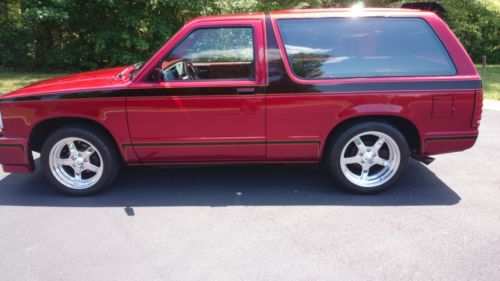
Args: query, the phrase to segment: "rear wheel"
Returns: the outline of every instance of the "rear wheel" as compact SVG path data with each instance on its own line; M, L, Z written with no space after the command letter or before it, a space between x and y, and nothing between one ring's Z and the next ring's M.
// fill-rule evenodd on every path
M41 159L43 172L46 178L59 190L67 194L76 195L88 195L96 192L111 183L118 171L120 163L114 144L108 139L107 135L91 127L83 126L78 127L64 127L51 134L42 147Z
M329 145L329 149L327 162L329 171L336 180L346 189L354 192L368 194L381 192L394 184L405 171L409 161L409 148L406 140L402 134L395 128L389 124L378 122L367 122L358 124L343 130L333 139Z

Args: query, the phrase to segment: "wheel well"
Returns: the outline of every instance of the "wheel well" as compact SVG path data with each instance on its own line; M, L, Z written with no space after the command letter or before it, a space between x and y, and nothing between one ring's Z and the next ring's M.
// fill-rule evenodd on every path
M406 140L410 148L410 152L416 152L420 151L420 136L418 131L415 125L410 121L404 118L396 116L364 116L348 119L343 121L334 127L328 136L324 147L323 152L325 152L330 141L333 138L341 131L345 128L361 123L366 122L371 122L376 121L380 122L387 123L395 127L402 133Z
M91 127L103 133L115 144L115 148L118 150L116 143L110 132L102 125L95 121L83 118L78 118L71 117L67 118L56 118L45 120L36 125L31 132L30 136L29 141L30 150L40 152L45 141L54 131L64 126L72 125L73 126L84 126Z

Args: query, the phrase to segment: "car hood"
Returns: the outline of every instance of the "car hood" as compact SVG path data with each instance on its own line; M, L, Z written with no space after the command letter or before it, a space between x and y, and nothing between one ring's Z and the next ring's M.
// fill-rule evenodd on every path
M129 67L117 67L101 70L81 73L64 76L41 81L35 83L9 93L3 96L2 99L14 98L39 95L67 92L77 92L117 88L126 87L130 82L128 77L119 77L119 74L126 71Z

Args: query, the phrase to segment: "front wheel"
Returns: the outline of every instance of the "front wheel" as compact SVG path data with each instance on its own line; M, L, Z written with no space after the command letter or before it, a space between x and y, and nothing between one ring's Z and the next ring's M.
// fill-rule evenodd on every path
M389 124L378 122L367 122L358 124L343 130L336 137L331 140L329 147L327 163L330 172L333 176L345 189L358 193L370 194L380 192L390 187L404 172L408 164L410 155L407 141L401 133L395 128Z
M88 195L96 192L112 182L117 173L120 163L118 159L117 154L112 143L104 133L91 127L81 126L74 127L64 127L51 134L42 147L41 157L42 169L45 176L57 189L67 194L74 195Z

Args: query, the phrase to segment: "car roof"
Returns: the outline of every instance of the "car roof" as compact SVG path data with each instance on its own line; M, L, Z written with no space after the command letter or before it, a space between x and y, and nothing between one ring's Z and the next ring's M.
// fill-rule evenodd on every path
M269 12L270 15L274 18L282 18L329 17L365 16L378 17L376 16L387 17L417 17L436 16L432 12L414 9L394 8L362 8L358 9L348 8L324 8L320 9L296 9L280 10ZM248 19L260 19L264 16L265 12L257 12L253 13L220 15L197 17L189 22L213 20L225 20Z
M395 13L393 14L404 13L412 13L417 14L423 11L414 9L394 8L357 8L359 9L353 8L322 8L320 9L297 9L281 10L270 12L273 14L307 14L316 13L321 14L330 13L334 14L345 13L350 13L354 11L360 11L369 13L374 14L378 13L382 15L390 14Z

